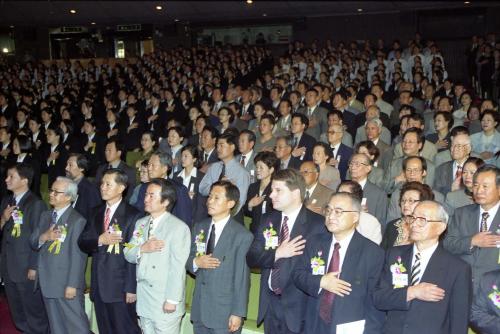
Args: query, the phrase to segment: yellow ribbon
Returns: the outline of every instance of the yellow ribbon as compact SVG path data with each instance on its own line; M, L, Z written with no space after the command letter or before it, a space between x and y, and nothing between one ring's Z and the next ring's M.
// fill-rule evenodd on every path
M109 245L107 249L108 254L109 253L112 253L114 248L114 253L119 255L120 251L119 243L114 243L116 244Z
M21 235L21 224L15 223L11 233L12 237L19 238Z
M136 245L129 243L124 243L123 246L128 249L131 249L135 247Z
M53 252L55 256L56 255L60 253L61 246L61 242L58 238L51 243L51 244L48 249L48 252L52 253Z

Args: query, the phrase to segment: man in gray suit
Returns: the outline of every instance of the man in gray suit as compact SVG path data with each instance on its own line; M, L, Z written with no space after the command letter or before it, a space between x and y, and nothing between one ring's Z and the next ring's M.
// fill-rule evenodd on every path
M304 205L310 210L315 212L319 214L323 214L323 208L327 205L331 195L334 191L319 183L319 167L311 161L307 161L302 163L300 168L300 172L304 179L306 187L306 192L304 200ZM338 183L340 183L340 179Z
M291 126L291 120L292 108L290 100L284 99L280 101L279 110L280 116L275 126L275 136L285 136L290 134Z
M444 247L454 254L458 255L471 266L474 291L477 290L481 276L486 272L498 269L499 251L497 247L500 243L500 236L498 232L500 229L500 169L492 165L485 165L478 169L474 175L474 181L473 196L476 203L456 209L444 241Z
M176 198L175 187L168 181L160 178L151 180L146 190L145 205L145 210L149 215L137 221L132 237L124 251L125 258L129 262L137 265L137 313L140 318L140 325L144 334L164 333L173 334L179 333L181 320L185 310L185 272L184 267L189 255L190 235L188 226L182 221L169 212L175 204Z
M321 103L321 98L316 90L311 88L306 93L306 107L300 108L298 112L303 114L307 116L309 120L309 126L305 132L309 135L315 138L319 138L321 134L326 132L328 127L327 119L327 115L328 111L324 108L319 106L320 101Z
M192 231L192 239L191 250L186 267L196 278L191 314L195 334L225 334L231 332L240 333L243 320L247 313L250 272L245 258L253 239L252 234L242 225L230 217L232 212L237 205L239 194L238 188L229 181L218 181L212 185L207 202L208 212L211 218L196 223Z
M238 138L238 149L240 153L235 159L250 173L251 180L255 177L255 167L254 160L255 156L254 147L256 140L256 135L251 131L247 129L241 131Z
M70 205L76 198L78 189L76 183L67 177L58 177L51 187L49 194L49 202L54 209L43 213L40 218L40 223L31 236L31 246L39 252L38 263L38 279L50 324L50 330L52 334L89 334L89 325L84 306L85 270L87 255L81 251L78 245L78 239L86 224L86 220Z
M47 317L39 289L35 289L35 279L37 271L37 252L30 247L30 238L33 231L39 224L40 215L46 210L46 206L42 200L29 190L30 185L33 179L34 172L32 167L25 163L18 163L7 170L6 187L14 194L3 197L0 207L1 212L0 227L2 234L0 260L0 275L5 281L5 291L12 319L17 329L25 333L47 333L48 329Z

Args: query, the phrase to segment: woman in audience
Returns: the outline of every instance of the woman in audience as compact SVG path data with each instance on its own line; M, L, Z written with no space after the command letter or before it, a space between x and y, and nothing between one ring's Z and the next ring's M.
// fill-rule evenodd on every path
M462 174L462 187L457 190L449 192L446 196L445 203L453 210L460 207L474 203L472 194L473 190L473 175L478 169L484 165L484 161L482 159L474 157L469 157L463 165Z
M247 201L244 208L246 215L252 217L252 222L250 226L250 230L255 233L258 226L263 215L273 209L271 200L269 196L271 192L271 182L274 172L279 169L279 161L274 152L269 152L265 151L257 154L254 159L257 182L250 184L247 195Z
M434 200L434 195L432 190L428 185L417 182L407 182L402 186L400 194L400 206L402 214L401 218L393 220L387 223L381 245L385 249L395 246L410 244L412 243L409 233L409 222L407 218L408 216L412 216L414 208L416 207L419 202L427 200Z
M483 112L481 116L481 122L482 132L471 135L472 151L478 155L487 163L493 162L493 157L496 152L500 150L500 132L496 128L499 122L499 116L497 111L492 110L488 109Z
M258 102L254 104L254 117L253 119L249 121L248 129L254 132L258 138L260 136L259 129L261 117L266 113L266 109L263 103L259 102Z
M148 163L148 159L143 160L138 162L139 166L139 178L140 182L134 189L130 198L128 202L129 202L130 205L134 205L137 201L141 187L141 185L149 182Z
M451 145L451 136L450 131L454 125L454 119L450 113L446 112L439 111L434 114L434 126L437 133L430 134L426 136L426 140L427 140L435 144L439 152L444 151L449 149Z
M33 153L33 144L31 140L28 136L24 135L18 135L13 141L12 145L12 149L13 153L11 163L23 162L29 165L34 166L39 166L40 162L40 157ZM34 173L32 181L30 188L35 194L40 195L40 183L41 177L40 168L33 168Z
M472 95L468 91L464 91L466 92L463 92L459 99L461 104L461 107L453 112L453 117L455 126L458 126L463 125L466 119L467 115L467 113L472 103L473 99Z
M259 126L259 132L260 136L258 136L254 147L254 150L256 153L264 151L273 151L276 144L276 139L273 134L273 130L275 123L275 119L272 115L266 114L261 116Z
M479 132L483 129L481 129L480 115L481 115L480 110L480 106L477 104L471 104L468 110L467 111L467 117L464 122L464 126L468 127L469 132L471 135Z
M230 108L223 107L218 111L218 115L220 124L217 128L217 129L221 135L222 134L230 127L234 120L234 114L228 109Z
M136 168L140 168L142 161L147 160L148 160L154 151L155 149L156 144L156 140L154 135L152 131L146 131L142 134L141 139L141 148L140 155L139 159L136 164Z
M340 176L338 169L328 163L329 159L333 158L332 152L329 146L322 142L317 142L314 146L312 155L314 164L318 165L320 170L318 182L321 184L334 191L336 190L341 181Z

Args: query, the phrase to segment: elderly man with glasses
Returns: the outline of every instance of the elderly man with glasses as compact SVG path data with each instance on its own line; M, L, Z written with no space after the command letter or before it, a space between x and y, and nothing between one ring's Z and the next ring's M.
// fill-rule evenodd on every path
M379 309L387 312L383 332L389 334L410 333L467 333L472 291L471 286L471 270L468 264L451 254L439 245L439 237L446 230L449 217L445 210L439 203L432 201L422 201L415 208L412 216L408 217L410 224L410 237L415 243L391 248L386 252L386 260L380 280L373 296L375 306Z

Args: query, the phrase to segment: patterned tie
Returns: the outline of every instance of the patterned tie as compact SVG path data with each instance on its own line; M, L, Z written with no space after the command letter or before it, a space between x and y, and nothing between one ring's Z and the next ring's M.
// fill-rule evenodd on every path
M57 212L54 210L52 213L52 224L55 225L57 224Z
M240 161L241 166L243 166L244 168L245 164L245 157L246 156L242 155Z
M148 228L148 241L152 236L153 229L154 225L153 222L153 218L152 217L149 219Z
M103 228L104 228L103 232L107 232L109 228L110 220L110 209L108 206L105 211L104 222Z
M212 224L211 229L211 233L210 231L209 237L207 241L206 252L206 254L213 254L213 253L215 246L215 238L216 240L215 231L215 224Z
M481 228L480 232L487 232L488 230L487 221L489 217L489 213L487 212L483 212L482 215L481 224Z
M277 295L281 295L282 290L279 286L279 279L280 263L282 262L275 262L275 266L271 271L271 285L273 292ZM283 222L281 228L280 234L278 238L278 244L281 245L281 243L289 238L289 228L287 223L288 221L288 216L284 216L283 218Z
M331 323L331 317L333 302L336 294L323 289L320 298L320 308L319 312L321 319L327 323ZM340 245L338 242L334 244L334 249L330 263L328 269L328 273L334 272L338 272L340 268L340 255L339 251Z
M416 253L415 256L415 262L412 268L411 281L411 285L413 286L419 283L420 279L420 274L421 270L420 265L420 261L421 257L420 253Z

